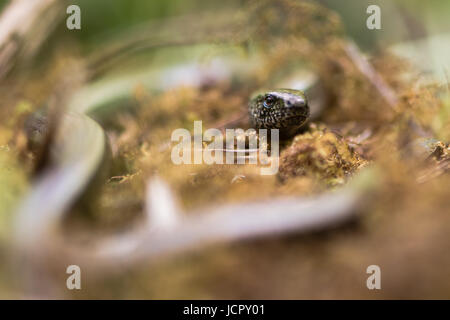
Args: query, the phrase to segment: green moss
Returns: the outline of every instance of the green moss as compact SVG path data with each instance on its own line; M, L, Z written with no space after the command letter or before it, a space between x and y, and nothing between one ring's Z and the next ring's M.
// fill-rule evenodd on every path
M350 176L360 167L367 163L356 152L352 151L345 139L337 137L334 133L329 131L325 126L315 126L314 124L308 132L298 135L294 139L291 145L284 150L281 154L279 176L283 181L301 176L307 176L312 177L324 183L329 186L335 186L344 184L349 176Z
M0 146L0 240L5 240L11 229L10 220L14 209L17 205L18 201L25 191L28 183L23 169L12 155L8 146Z

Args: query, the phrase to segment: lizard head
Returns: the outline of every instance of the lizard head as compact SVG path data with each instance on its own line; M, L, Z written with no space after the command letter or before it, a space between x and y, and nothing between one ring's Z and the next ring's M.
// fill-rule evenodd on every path
M299 128L305 124L309 117L309 108L305 94L301 90L283 89L278 89L256 94L252 97L249 103L249 113L252 126L257 129L280 129L280 136L292 136Z

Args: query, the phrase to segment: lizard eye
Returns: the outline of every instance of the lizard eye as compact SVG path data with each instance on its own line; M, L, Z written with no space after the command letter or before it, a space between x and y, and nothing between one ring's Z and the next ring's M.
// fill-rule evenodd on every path
M276 100L274 96L270 95L267 95L264 99L263 106L266 108L271 108L273 104Z

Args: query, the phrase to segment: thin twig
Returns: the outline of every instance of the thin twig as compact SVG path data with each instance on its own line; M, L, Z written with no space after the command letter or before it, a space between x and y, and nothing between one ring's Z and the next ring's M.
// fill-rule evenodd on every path
M345 50L347 54L361 73L369 80L388 104L391 108L395 109L398 104L398 99L397 95L394 90L390 87L376 71L370 63L364 56L354 42L349 40L345 46Z

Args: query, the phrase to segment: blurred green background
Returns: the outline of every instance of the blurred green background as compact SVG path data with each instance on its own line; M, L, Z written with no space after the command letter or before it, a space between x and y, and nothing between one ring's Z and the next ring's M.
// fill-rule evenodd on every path
M342 1L330 0L316 0L338 12L342 17L348 33L363 47L368 49L373 47L378 41L390 43L404 40L408 38L421 36L424 32L431 33L449 32L450 28L449 14L450 10L450 1L444 0L346 0ZM148 20L201 11L213 11L218 15L223 8L238 8L250 0L212 1L208 0L96 0L73 0L66 3L80 5L82 12L82 30L74 34L84 43L89 44L96 41L99 35L106 35L122 29ZM369 32L365 25L367 19L366 8L372 4L380 5L382 12L382 30L374 30ZM8 0L0 0L0 9L6 4Z
M446 32L450 31L450 1L442 0L421 1L417 0L346 0L342 1L330 0L317 1L331 8L341 15L348 33L363 47L371 49L378 41L390 43L406 40L405 37L421 36L425 32L433 33ZM200 11L213 11L220 15L220 9L233 7L237 8L250 1L242 0L219 1L203 0L154 0L150 1L138 0L79 0L70 2L79 5L82 9L83 29L77 35L82 41L93 41L96 35L107 33L151 19L168 17L186 13L194 13ZM369 31L366 27L367 14L365 9L372 4L378 4L382 11L382 30Z

